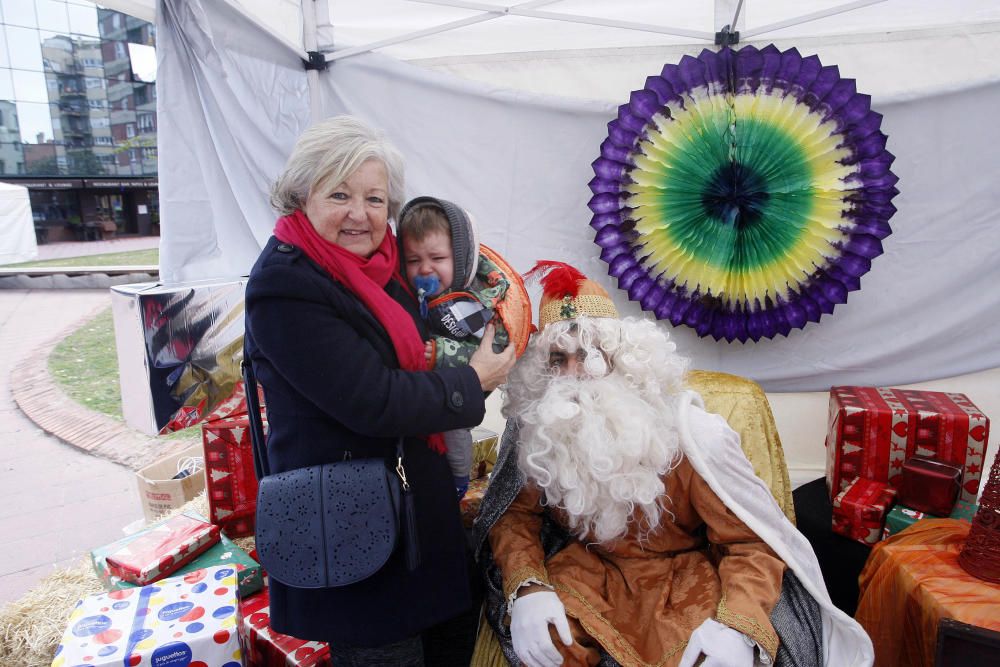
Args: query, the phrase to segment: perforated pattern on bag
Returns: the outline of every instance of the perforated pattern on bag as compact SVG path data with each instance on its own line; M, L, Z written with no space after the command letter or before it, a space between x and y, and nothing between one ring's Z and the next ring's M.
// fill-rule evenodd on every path
M303 588L340 586L364 579L382 567L395 547L398 531L398 486L381 460L372 459L317 466L266 476L259 484L256 524L256 547L262 564L270 577L288 585Z
M384 466L379 465L382 475L371 475L371 479L352 479L337 473L337 467L329 466L324 470L324 510L328 534L335 537L329 553L328 569L329 585L344 585L367 577L384 564L396 544L398 526L396 520L397 512L385 513L384 500L388 485ZM394 502L393 508L398 507L398 502Z

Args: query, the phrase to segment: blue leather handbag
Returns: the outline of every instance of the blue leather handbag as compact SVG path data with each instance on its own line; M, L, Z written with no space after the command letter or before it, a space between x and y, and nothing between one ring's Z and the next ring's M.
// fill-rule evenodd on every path
M270 474L265 449L256 378L244 352L243 370L255 467L259 481L256 512L255 541L259 560L270 577L286 585L298 588L319 588L345 586L368 578L382 568L402 540L408 569L413 570L420 564L412 493L404 470L402 437L397 442L394 470L381 458L352 459Z

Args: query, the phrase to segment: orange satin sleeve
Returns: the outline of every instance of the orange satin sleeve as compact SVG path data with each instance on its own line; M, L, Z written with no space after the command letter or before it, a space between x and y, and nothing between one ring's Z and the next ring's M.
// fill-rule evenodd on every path
M753 639L774 660L777 654L779 639L770 621L770 615L780 595L785 564L750 528L732 513L697 473L692 471L690 490L692 505L707 526L707 538L719 553L718 572L722 593L716 614L716 619Z
M541 544L540 533L542 521L541 493L536 487L526 484L519 493L508 509L496 522L490 531L489 538L494 560L502 573L504 585L504 595L509 600L522 583L531 580L548 585L548 578L544 563L544 554Z
M860 598L856 618L873 640L877 665L925 665L929 667L934 664L938 623L943 618L949 618L980 627L1000 631L1000 586L974 577L959 566L957 560L971 525L952 519L925 519L880 543L876 544L860 577Z

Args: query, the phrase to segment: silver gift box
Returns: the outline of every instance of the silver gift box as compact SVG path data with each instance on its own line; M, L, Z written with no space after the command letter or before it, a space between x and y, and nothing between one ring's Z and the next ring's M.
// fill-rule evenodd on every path
M129 426L151 435L169 432L196 424L232 396L240 379L244 325L244 297L246 281L245 277L224 281L201 281L169 285L151 282L112 286L112 306L121 384L123 417Z

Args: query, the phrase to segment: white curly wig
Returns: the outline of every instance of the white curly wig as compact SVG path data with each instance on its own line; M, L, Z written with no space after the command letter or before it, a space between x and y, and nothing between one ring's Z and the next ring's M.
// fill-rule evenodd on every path
M520 426L519 466L529 481L544 490L544 503L564 511L571 530L580 537L607 544L625 535L633 521L641 520L640 533L654 530L659 523L666 499L662 477L681 460L675 421L675 399L682 388L688 362L677 353L667 333L651 321L635 318L616 319L580 317L551 323L533 337L528 348L511 373L505 393L504 416L516 419ZM548 362L552 349L584 357L581 376L564 376Z

